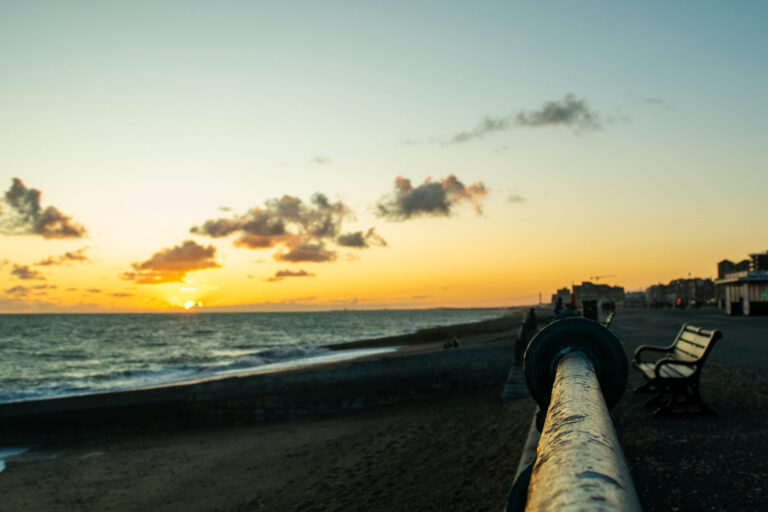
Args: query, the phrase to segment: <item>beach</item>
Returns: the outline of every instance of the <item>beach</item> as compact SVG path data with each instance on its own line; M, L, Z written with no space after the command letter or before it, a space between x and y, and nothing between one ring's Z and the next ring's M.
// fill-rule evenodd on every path
M6 460L7 467L0 475L1 510L439 510L502 510L535 407L530 397L501 403L502 380L477 386L448 386L428 396L417 396L382 405L258 422L239 421L221 424L171 425L167 423L70 429L38 438L38 448ZM731 353L742 353L753 345L739 346L749 335L763 333L764 325L753 322L740 325L740 337L729 337L726 322L723 341L708 362L701 382L704 401L719 413L717 417L655 418L641 405L645 398L628 391L613 411L619 438L645 510L760 510L766 497L768 424L764 392L768 385L760 360L750 367L735 363ZM623 341L629 358L636 345L648 341L637 333L650 332L649 317L662 333L680 321L693 321L682 312L666 312L661 316L645 311L618 311L612 328ZM460 338L457 352L500 342L494 333ZM692 313L694 321L721 322L720 316ZM642 381L638 373L630 371L630 389ZM443 351L439 339L423 351ZM512 343L509 330L504 332L508 343ZM657 344L668 344L673 334Z

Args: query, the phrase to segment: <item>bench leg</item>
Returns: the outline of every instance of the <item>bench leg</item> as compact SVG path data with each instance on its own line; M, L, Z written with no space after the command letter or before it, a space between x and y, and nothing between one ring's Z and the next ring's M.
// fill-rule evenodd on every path
M650 379L643 384L638 387L633 391L636 393L650 393L655 392L657 391L657 387Z
M645 402L644 407L648 408L661 407L663 408L669 406L670 400L665 398L665 393L660 392L652 398Z
M665 390L670 396L669 400L665 401L661 399L664 392L659 393L659 395L647 403L648 406L657 405L661 406L653 412L653 416L690 415L696 415L696 414L717 416L715 412L705 405L701 399L699 391L698 382L688 382L677 385L665 386Z
M700 409L700 413L704 415L717 416L715 412L703 403L700 394L699 385L698 381L697 381L690 384L690 395L692 399L696 406Z

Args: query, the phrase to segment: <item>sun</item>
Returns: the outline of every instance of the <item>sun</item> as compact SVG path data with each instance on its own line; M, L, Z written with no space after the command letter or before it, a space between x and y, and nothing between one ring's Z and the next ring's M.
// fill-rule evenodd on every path
M190 310L192 308L196 305L196 302L194 301L187 301L184 305L184 307L186 310Z

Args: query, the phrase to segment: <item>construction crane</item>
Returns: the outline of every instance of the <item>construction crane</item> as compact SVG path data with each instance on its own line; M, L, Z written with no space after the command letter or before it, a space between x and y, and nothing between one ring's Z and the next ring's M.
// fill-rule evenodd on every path
M616 276L614 275L601 275L597 276L592 276L589 278L591 282L593 280L598 281L603 278L614 277Z

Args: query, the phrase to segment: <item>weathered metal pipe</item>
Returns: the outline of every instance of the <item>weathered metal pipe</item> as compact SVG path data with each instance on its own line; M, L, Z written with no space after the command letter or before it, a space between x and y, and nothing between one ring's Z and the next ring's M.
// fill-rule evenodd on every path
M524 372L528 389L542 412L535 417L536 428L542 433L533 467L524 453L520 466L526 469L519 472L510 494L506 510L599 510L641 511L632 479L620 448L609 412L622 396L627 384L627 360L621 343L612 332L597 322L582 318L563 318L552 323L536 335L527 348Z
M528 490L526 510L543 511L599 510L604 511L641 511L640 505L629 470L625 461L591 360L580 351L563 355L558 361L550 406L547 413Z

